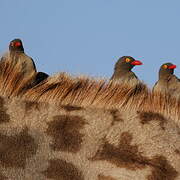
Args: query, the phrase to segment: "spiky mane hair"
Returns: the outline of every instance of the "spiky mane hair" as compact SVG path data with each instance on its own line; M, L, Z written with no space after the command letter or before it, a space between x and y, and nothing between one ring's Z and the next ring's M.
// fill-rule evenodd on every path
M30 85L35 75L30 75L29 79L25 78L23 73L22 73L18 64L12 62L12 58L0 64L0 95L4 96L13 97L19 97L26 100L30 101L50 103L58 105L66 105L86 107L91 107L109 109L117 109L132 110L139 111L137 110L145 111L156 112L164 114L167 116L179 119L180 115L180 100L171 97L167 94L153 93L149 90L145 84L141 83L135 85L118 83L120 82L116 81L116 82L103 79L95 79L87 77L82 76L78 77L72 77L65 73L61 73L48 78L44 81L30 89Z
M50 77L45 81L38 85L26 91L23 96L24 98L32 101L53 103L59 105L70 105L86 107L91 107L109 109L118 109L120 108L126 110L131 109L135 110L150 111L154 112L163 113L169 116L180 117L180 111L179 104L180 106L180 101L171 97L170 95L166 94L156 93L152 93L150 89L148 89L146 85L142 83L137 84L136 86L129 84L123 84L116 81L116 82L103 79L95 79L87 77L72 77L65 73L61 73L54 76Z
M35 77L35 74L30 74L28 78L25 78L21 68L20 65L17 60L17 56L13 56L7 53L6 56L1 58L0 65L0 95L10 97L22 95L24 91L26 91L32 81Z
M27 98L34 101L46 101L57 104L69 104L81 106L96 106L105 108L114 106L115 107L124 106L128 101L132 101L136 99L138 107L140 105L137 100L139 99L143 99L147 98L148 94L148 90L146 86L142 82L135 86L133 86L126 84L121 84L117 82L110 81L103 79L98 79L86 77L85 76L73 77L65 73L61 73L54 76L50 77L45 81L38 85L28 90L24 95Z

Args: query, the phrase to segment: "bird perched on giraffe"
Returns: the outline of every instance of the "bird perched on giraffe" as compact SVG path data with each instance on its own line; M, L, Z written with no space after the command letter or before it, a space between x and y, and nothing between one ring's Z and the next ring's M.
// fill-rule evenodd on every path
M29 78L34 76L34 78L32 80L30 87L34 86L38 84L42 81L48 78L49 76L49 75L43 72L37 72L35 64L32 58L25 54L23 44L21 40L22 39L13 39L9 44L9 52L4 55L1 59L1 61L0 63L2 63L8 60L10 60L10 63L15 66L16 65L19 67L22 74L23 72L24 78Z
M175 97L179 97L180 93L180 81L174 74L174 70L176 67L177 66L173 64L169 62L167 63L162 64L159 70L159 78L157 82L155 84L153 88L153 92L157 92L166 93L170 94L170 95Z
M134 72L131 71L134 66L138 65L142 65L142 62L138 60L135 60L133 57L129 56L124 56L120 58L119 58L115 65L114 70L114 72L111 78L111 80L120 82L124 83L128 83L132 85L136 85L136 84L140 83L140 81L137 76L136 76Z
M21 71L24 75L24 77L29 77L37 72L35 64L32 58L25 54L23 44L21 40L19 39L13 39L9 44L9 52L4 55L1 59L1 63L7 60L10 60L13 65L16 65L20 67Z

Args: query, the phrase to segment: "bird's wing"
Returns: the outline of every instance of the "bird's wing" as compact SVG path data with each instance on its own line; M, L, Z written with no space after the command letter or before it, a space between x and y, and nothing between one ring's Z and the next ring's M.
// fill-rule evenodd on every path
M180 79L178 78L174 75L170 77L172 78L169 80L169 83L173 84L171 83L175 84L180 82Z
M36 66L33 59L31 58L34 68L35 72L37 72Z
M111 80L115 79L114 78L114 72L110 79Z
M152 89L152 92L162 92L160 93L166 92L168 87L167 83L161 80L158 80L155 84Z
M20 55L22 56L21 57L27 61L27 65L28 64L31 66L29 67L33 67L34 71L37 72L36 67L36 66L33 59L24 53Z
M178 78L174 75L172 76L171 76L170 80L168 82L168 89L170 95L171 93L171 95L176 97L179 96L180 92L180 82Z
M127 77L129 80L133 80L134 79L139 80L135 73L131 71L129 73L128 71Z
M158 80L154 85L152 89L153 93L155 91L158 84Z
M133 74L132 73L133 78L139 79L138 78L134 72L132 72Z

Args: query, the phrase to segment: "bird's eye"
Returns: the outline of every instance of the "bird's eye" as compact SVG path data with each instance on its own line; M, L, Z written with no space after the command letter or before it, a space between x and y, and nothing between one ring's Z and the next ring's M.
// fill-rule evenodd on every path
M166 69L169 67L167 65L163 65L163 68Z
M127 63L131 61L129 58L126 58L125 60Z

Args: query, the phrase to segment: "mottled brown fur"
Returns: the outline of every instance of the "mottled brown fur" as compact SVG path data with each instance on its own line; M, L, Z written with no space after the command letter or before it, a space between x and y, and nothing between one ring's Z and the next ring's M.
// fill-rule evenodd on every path
M175 152L177 154L180 156L180 150L176 149Z
M9 179L0 173L0 180L6 180Z
M68 111L58 105L44 105L22 101L21 108L16 108L17 104L21 104L18 100L5 100L6 107L10 113L11 121L3 124L6 126L0 126L0 155L0 170L5 169L3 176L13 180L14 177L26 180L28 176L32 176L34 180L43 180L48 178L65 180L70 178L89 180L91 176L94 180L112 178L119 180L123 179L123 171L127 170L131 179L139 178L139 173L131 175L131 172L141 171L141 180L149 179L158 180L163 178L173 180L179 175L180 169L178 166L179 162L176 153L180 146L178 132L178 127L174 121L167 119L165 132L162 128L157 130L149 124L150 130L145 126L133 127L140 122L139 114L132 114L138 111L132 111L128 112L116 109L108 110L86 108ZM171 134L169 123L173 123L174 128L177 129L174 133L174 140L164 141L164 139L169 139ZM116 169L117 174L114 177L112 167ZM147 149L151 149L152 154L146 153ZM149 136L149 131L156 136ZM18 171L11 172L10 169L15 169ZM151 147L152 139L155 144ZM164 152L165 146L168 153ZM174 155L168 158L168 154ZM132 126L129 130L126 127ZM140 139L145 139L141 142L139 142Z
M110 176L99 175L98 178L98 180L116 180L116 179Z
M12 136L7 136L0 133L0 155L1 153L0 160L0 164L4 167L9 168L7 167L21 168L25 168L26 164L26 160L36 153L38 145L34 142L34 139L28 134L28 130L27 128L23 130L23 131L16 135Z
M177 178L178 173L169 163L166 159L166 158L162 156L158 156L156 157L155 157L151 160L148 161L148 164L152 166L152 174L148 176L147 180L175 180L176 176Z
M138 151L138 147L135 145L130 145L132 139L132 135L126 132L123 133L122 133L120 142L118 146L119 147L116 147L106 142L103 146L101 150L91 159L94 161L101 160L108 161L114 164L118 167L122 167L133 170L139 169L146 168L147 165L151 167L152 169L152 174L148 176L147 180L173 180L177 177L178 173L169 163L164 156L157 156L150 159L146 157L145 157Z
M65 105L60 107L62 108L69 112L72 111L76 111L84 109L81 107L68 105Z
M82 173L72 164L62 160L57 159L53 160L50 160L49 162L49 166L47 170L42 173L48 178L51 178L55 180L61 180L59 179L66 180L84 180Z
M0 98L0 124L3 123L9 122L10 121L10 117L9 116L6 112L6 108L4 106L4 100L1 96Z
M39 103L32 101L34 102L30 101L26 101L25 104L25 111L28 112L34 109L37 109L38 111L39 107Z
M160 127L164 130L165 129L164 125L167 121L167 119L160 114L159 113L147 112L138 112L139 114L140 122L143 124L148 124L149 122L154 120L155 121L159 121L159 123Z
M102 160L109 161L114 164L118 167L123 167L128 169L135 170L140 168L144 168L146 164L146 158L142 156L140 152L138 152L138 147L130 144L132 139L132 135L127 132L125 132L121 134L120 144L119 142L118 148L112 145L107 142L106 141L102 148L92 159L93 161L98 160Z
M116 123L121 122L124 120L122 119L120 114L118 110L116 109L112 109L114 110L110 110L110 114L111 113L113 117L112 126Z
M70 116L58 115L60 116L55 116L52 121L48 123L47 133L48 135L53 137L53 142L51 145L52 149L57 151L61 150L62 151L76 152L80 150L82 141L83 134L79 132L81 128L85 125L85 121L81 117L75 116Z

